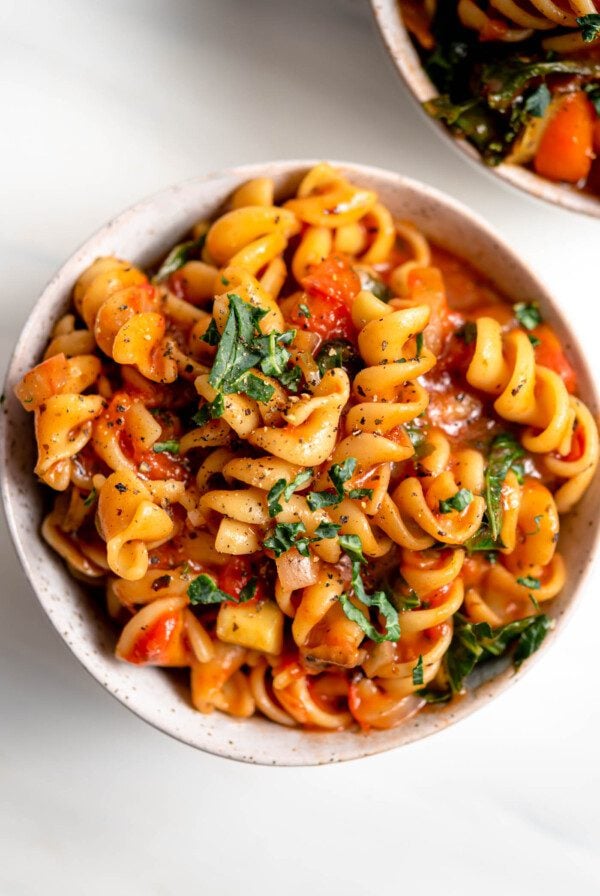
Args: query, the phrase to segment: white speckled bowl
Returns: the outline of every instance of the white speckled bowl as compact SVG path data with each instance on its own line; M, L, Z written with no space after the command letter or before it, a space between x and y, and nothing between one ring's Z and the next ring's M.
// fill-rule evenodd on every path
M261 175L273 177L283 197L314 162L284 161L246 166L174 186L142 202L117 217L83 245L56 274L35 305L15 349L7 377L0 444L1 483L9 525L26 574L45 612L78 659L106 689L142 718L181 741L215 754L254 763L281 765L311 765L353 759L387 750L432 734L465 717L516 681L531 662L516 674L502 663L485 667L477 685L453 707L431 707L398 729L382 732L309 733L278 726L260 717L238 722L217 712L206 717L193 710L180 677L157 669L130 666L112 657L116 636L100 601L70 576L62 560L42 541L39 532L45 494L32 475L35 454L31 416L25 413L13 395L13 387L25 371L41 359L52 322L66 310L76 278L98 255L115 254L144 266L177 242L197 219L213 215L235 187L247 179ZM437 243L467 258L512 299L539 299L545 316L556 326L577 368L583 398L595 409L596 397L586 364L571 333L548 293L524 262L473 213L435 190L391 172L361 165L338 163L351 179L376 191L397 217L411 219ZM597 513L600 491L598 478L575 513L564 521L561 544L569 569L569 585L549 609L559 623L537 656L544 653L576 600L592 556L598 532Z
M502 164L496 167L486 165L475 148L466 140L454 136L444 123L437 121L422 110L423 114L434 129L452 146L466 156L480 169L537 198L572 211L600 218L600 200L589 194L583 193L567 184L554 183L539 176L532 171L518 165ZM395 67L421 109L422 103L439 94L423 68L418 54L404 25L397 0L370 0L373 12L384 43Z

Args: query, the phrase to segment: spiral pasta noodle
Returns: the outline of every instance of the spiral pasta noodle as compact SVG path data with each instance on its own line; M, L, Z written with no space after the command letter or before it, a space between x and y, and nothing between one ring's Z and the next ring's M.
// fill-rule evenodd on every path
M97 259L81 275L74 289L74 307L55 324L44 359L23 377L16 391L25 409L33 412L38 458L34 473L58 494L42 525L42 535L78 578L105 591L108 612L121 628L115 655L124 662L190 669L190 701L197 710L247 718L258 712L284 727L385 729L401 724L435 701L462 693L475 663L512 650L518 663L540 643L551 622L544 610L564 587L567 571L559 551L560 514L570 512L590 484L598 464L598 435L593 414L576 394L576 377L558 339L535 304L511 306L465 263L434 247L410 222L396 220L372 191L353 184L325 162L305 174L295 195L278 204L272 181L262 177L240 186L216 221L203 221L149 273L115 257ZM462 303L453 308L454 294L458 276Z

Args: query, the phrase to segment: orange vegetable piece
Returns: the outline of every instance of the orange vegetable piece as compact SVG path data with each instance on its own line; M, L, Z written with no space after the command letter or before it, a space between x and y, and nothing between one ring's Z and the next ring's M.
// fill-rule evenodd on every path
M536 172L549 180L575 183L585 180L589 174L593 157L593 138L595 114L592 106L583 90L566 95L544 131L534 162Z
M569 393L574 394L577 388L577 381L576 374L565 354L558 338L552 328L546 324L541 324L532 330L532 334L540 340L540 344L534 348L536 363L554 371L561 376Z

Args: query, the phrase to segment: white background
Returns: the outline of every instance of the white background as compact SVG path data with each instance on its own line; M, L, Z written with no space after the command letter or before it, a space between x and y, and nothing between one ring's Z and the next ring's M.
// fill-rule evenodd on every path
M389 894L438 891L466 894L599 893L600 712L597 656L600 609L596 575L563 637L520 685L470 719L428 741L369 760L321 769L281 770L244 766L195 752L146 726L89 679L47 622L19 568L5 528L1 538L0 669L0 896L139 894L161 896L182 892L212 894ZM176 181L238 163L289 157L334 157L384 166L435 184L485 215L547 280L569 314L598 374L598 222L548 207L508 190L446 148L406 97L360 0L39 0L1 0L2 111L0 328L3 368L19 330L48 277L80 242L111 216L139 198Z

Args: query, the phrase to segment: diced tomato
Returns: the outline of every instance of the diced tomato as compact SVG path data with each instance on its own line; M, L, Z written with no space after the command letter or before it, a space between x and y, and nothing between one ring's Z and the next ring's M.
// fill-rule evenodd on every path
M572 183L583 181L588 177L593 157L593 137L595 114L591 103L583 91L566 94L545 129L534 160L534 166L537 173L551 180Z
M585 435L583 427L579 423L576 427L572 437L571 448L570 452L561 459L567 462L571 462L578 461L583 455L585 448Z
M119 433L119 442L123 453L137 464L139 473L144 477L151 480L174 479L182 481L187 478L187 471L184 465L180 463L176 457L168 452L158 453L151 449L147 450L143 448L143 443L130 435L126 430L126 415L134 400L132 396L125 392L117 392L113 397L103 415L112 430ZM174 426L176 419L166 412L157 418L162 427L162 433L158 441L167 441L178 437Z
M239 599L240 592L250 579L256 575L252 562L246 557L242 556L233 558L219 572L217 582L219 589L231 595L234 600ZM256 592L252 601L257 601L266 598L263 584L258 578Z
M128 655L123 657L127 662L134 664L155 664L160 665L164 663L167 656L181 638L181 611L177 610L176 612L165 613L148 626L136 639Z
M174 456L166 452L158 453L151 450L138 453L136 456L139 472L148 479L152 480L175 479L181 481L186 480L187 472L184 466L176 460Z
M319 264L314 266L301 282L304 289L309 295L340 301L350 306L355 296L360 290L360 279L348 262L342 257L335 255L331 255Z
M432 267L414 268L408 275L408 285L411 297L416 304L428 305L430 309L430 318L429 323L424 332L425 343L437 357L449 333L453 329L448 317L448 306L443 278L439 269Z
M348 305L339 299L317 295L301 295L288 314L288 323L299 330L305 330L315 333L324 341L341 338L354 342L356 341L356 332ZM309 310L309 316L302 316L300 307L303 303Z
M475 341L474 337L469 343L464 337L464 330L461 334L461 327L458 332L454 332L447 341L443 351L438 360L439 370L446 370L452 373L460 373L465 374L472 360L475 349Z
M534 347L536 362L542 366L550 368L561 376L569 393L574 394L577 388L577 381L576 374L565 354L558 338L551 327L546 324L541 324L532 331L532 335L540 339L540 344Z

